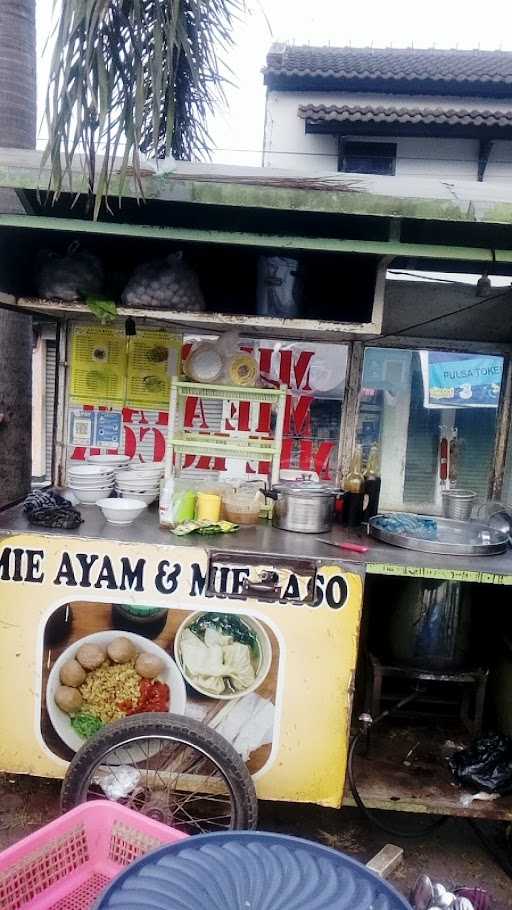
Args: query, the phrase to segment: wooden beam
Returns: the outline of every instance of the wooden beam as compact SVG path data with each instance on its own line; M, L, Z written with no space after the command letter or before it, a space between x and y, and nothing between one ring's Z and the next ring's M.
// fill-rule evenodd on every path
M271 248L283 250L365 254L394 257L411 257L443 260L485 263L500 262L512 262L512 250L494 250L469 246L454 246L437 244L403 243L395 241L356 240L325 237L242 232L108 222L56 217L5 214L0 216L0 227L11 227L20 229L109 236L122 236L143 239L183 241L195 243L218 244L247 247Z

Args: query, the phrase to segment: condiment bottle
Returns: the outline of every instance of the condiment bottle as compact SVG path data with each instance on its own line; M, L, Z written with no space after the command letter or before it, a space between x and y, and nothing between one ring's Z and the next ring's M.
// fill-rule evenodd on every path
M362 468L362 448L358 444L353 455L349 473L346 475L343 486L345 492L342 516L343 524L348 527L358 527L361 523L363 515L364 487L365 483Z
M373 444L370 450L365 477L364 488L365 498L363 516L363 520L366 521L378 514L379 502L381 486L380 467L380 454L378 444Z

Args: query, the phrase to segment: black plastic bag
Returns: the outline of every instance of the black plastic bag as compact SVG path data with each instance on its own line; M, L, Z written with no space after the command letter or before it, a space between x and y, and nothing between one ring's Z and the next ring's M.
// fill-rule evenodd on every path
M512 792L512 737L501 735L492 735L487 737L482 737L474 741L470 747L456 752L450 757L449 762L450 767L457 783L466 786L474 786L479 790L503 795Z

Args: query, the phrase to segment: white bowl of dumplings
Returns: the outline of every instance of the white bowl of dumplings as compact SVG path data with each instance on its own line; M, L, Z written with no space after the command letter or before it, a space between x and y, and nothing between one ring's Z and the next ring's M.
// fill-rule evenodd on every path
M250 617L244 615L202 611L188 616L177 630L174 643L175 658L186 682L197 692L208 697L223 700L237 699L254 691L260 687L269 673L272 661L272 647L269 637L262 624ZM232 621L235 627L248 629L254 645L240 642L230 631L225 622L221 628L215 617L226 618L228 626ZM207 627L198 633L196 623L203 621Z

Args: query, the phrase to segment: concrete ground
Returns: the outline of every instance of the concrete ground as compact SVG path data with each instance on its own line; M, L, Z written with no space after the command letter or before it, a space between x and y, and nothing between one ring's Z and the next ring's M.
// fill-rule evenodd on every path
M465 821L452 819L434 833L421 839L405 840L387 835L372 826L354 809L333 810L295 804L261 803L259 828L309 838L340 850L365 863L388 842L405 847L405 863L389 878L399 891L407 895L418 874L425 871L434 879L451 888L458 885L479 886L488 889L493 898L492 910L510 910L512 906L512 882L483 849ZM59 786L58 782L19 776L0 775L0 851L59 815ZM424 825L425 817L412 818L401 813L386 813L384 820L398 828Z

